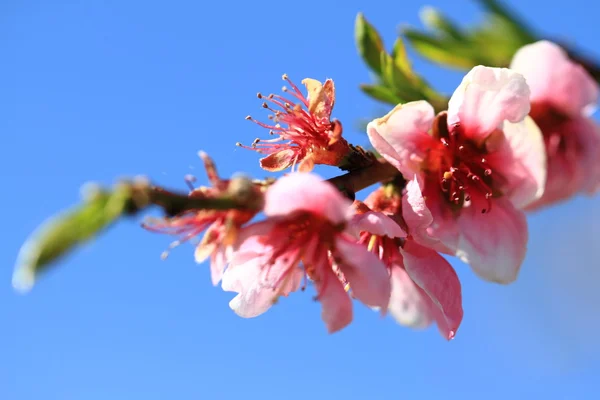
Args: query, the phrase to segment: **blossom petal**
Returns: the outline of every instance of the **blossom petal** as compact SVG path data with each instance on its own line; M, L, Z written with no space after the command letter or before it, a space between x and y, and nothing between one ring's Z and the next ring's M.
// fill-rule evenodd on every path
M316 175L307 173L292 173L281 178L267 189L264 211L267 216L284 216L299 211L306 211L328 219L335 224L346 222L351 218L354 213L351 201L343 196L332 184L324 181Z
M427 206L422 194L419 182L415 175L414 179L409 181L406 186L406 193L402 198L402 216L408 227L410 235L418 242L430 247L436 244L439 240L430 236L427 230L433 223L433 217Z
M195 261L200 264L206 260L215 250L217 246L216 242L203 241L197 245L194 254Z
M259 160L262 168L268 171L275 172L281 171L290 167L297 161L297 152L292 149L287 149L275 152Z
M399 324L415 328L425 328L431 324L433 320L427 301L418 287L402 267L395 265L391 269L391 274L390 278L391 286L391 294L388 309L390 313Z
M506 195L517 208L523 208L543 195L547 176L546 151L543 136L540 130L530 117L526 117L524 121L519 123L505 123L503 128L504 138L495 152L490 154L487 158L492 170L497 172L503 181L501 189L504 195Z
M418 244L408 239L401 251L406 271L410 277L429 297L442 314L446 323L441 325L447 330L444 334L447 339L453 338L462 320L463 316L461 286L458 276L450 264L441 255L434 251Z
M367 125L367 134L372 145L386 160L400 171L409 179L420 170L420 165L432 143L433 139L428 133L431 129L434 116L434 108L425 101L416 101L398 105L384 117L373 120Z
M360 233L361 232L368 232L374 235L381 236L387 236L391 238L402 238L406 237L406 234L398 224L388 216L380 212L369 211L369 212L354 215L350 224L350 230Z
M231 266L225 272L222 279L222 290L238 292L238 295L230 301L229 305L232 310L238 315L245 318L250 318L258 316L264 313L273 305L275 297L275 292L273 288L268 286L261 282L263 262L259 257L249 257L248 253L242 256L249 258L245 262Z
M531 102L550 104L559 110L572 116L584 114L590 115L599 99L599 86L581 65L573 62L562 48L551 42L543 40L524 46L515 53L511 64L511 68L524 75L531 90Z
M297 267L290 268L288 264L278 261L284 257L278 258L274 264L269 264L272 252L272 248L255 239L249 239L241 249L236 253L222 278L222 288L226 291L231 291L240 293L230 302L230 306L238 316L246 318L256 317L267 311L275 302L280 295L287 296L290 292L298 290L303 278L303 271Z
M433 224L427 229L427 233L432 237L439 239L439 243L433 243L433 241L427 242L417 237L416 241L439 252L451 255L455 255L458 244L459 236L459 228L456 222L456 216L451 209L447 207L446 201L442 196L442 192L437 189L437 182L433 183L429 182L428 185L436 187L434 190L430 190L425 195L426 199L426 203L433 217Z
M388 307L391 290L389 278L389 274L386 267L377 256L370 252L363 246L353 242L344 237L338 237L336 241L337 254L342 261L339 267L349 284L353 294L356 298L368 306L379 307L384 315Z
M211 255L211 261L210 268L212 285L216 286L221 280L229 258L231 255L231 247L217 246Z
M320 81L306 77L301 83L307 87L309 104L308 108L309 112L319 118L325 119L329 120L335 101L335 89L333 80L329 79L322 85Z
M504 198L494 199L491 211L483 215L474 206L462 210L458 223L460 231L460 236L456 255L462 260L470 265L476 274L485 280L505 284L511 283L516 280L521 265L525 257L528 238L528 231L526 218L524 213L513 206L508 199Z
M338 331L350 324L353 318L353 309L351 300L341 283L331 269L327 268L323 268L325 276L315 283L318 294L318 298L322 307L322 318L326 326L329 333L333 333Z
M596 122L588 118L580 116L556 127L557 131L548 132L549 136L564 135L564 139L572 149L568 152L548 152L548 176L543 196L533 203L527 205L526 210L531 211L563 201L580 192L591 195L600 189L600 132L600 128Z
M448 125L460 123L464 130L466 136L480 143L493 131L501 127L503 121L519 122L530 112L529 89L525 80L521 74L505 68L493 68L481 66L476 66L464 77L462 82L453 94L449 102L448 115Z

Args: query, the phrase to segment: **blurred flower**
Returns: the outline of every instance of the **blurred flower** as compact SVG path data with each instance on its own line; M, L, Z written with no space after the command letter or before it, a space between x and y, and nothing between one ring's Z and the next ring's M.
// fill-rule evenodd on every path
M360 235L359 243L364 245L384 262L390 271L391 293L388 310L398 323L416 328L425 328L435 320L440 331L445 338L452 340L463 318L461 287L459 279L454 270L442 256L429 247L437 242L427 234L426 229L432 224L432 217L422 196L417 179L407 183L406 192L403 196L391 185L379 188L366 199L364 204L357 202L360 213L354 217L352 226Z
M167 234L180 236L181 238L171 244L170 249L197 237L204 231L204 236L196 248L195 255L196 262L201 263L210 257L211 278L213 285L217 285L221 279L227 263L233 253L233 246L236 241L237 235L241 226L252 219L256 215L257 211L241 209L228 209L222 210L209 209L187 211L173 217L157 219L148 219L143 225L147 230ZM227 195L232 186L237 184L237 179L223 180L218 176L214 163L206 153L201 152L200 155L204 162L207 174L212 187L201 187L191 191L189 197L219 198ZM252 196L259 197L263 196L262 192L256 187L249 188ZM163 257L167 256L169 252L164 252Z
M532 109L530 114L540 128L543 134L547 155L548 176L543 196L526 208L532 210L564 200L578 193L594 194L600 187L600 126L589 117L595 110L599 94L599 86L582 66L571 61L564 50L549 41L540 41L523 47L514 56L511 67L524 75L531 90Z
M238 146L256 151L268 155L259 161L263 169L270 171L280 171L298 165L298 170L302 172L310 172L316 163L337 166L342 163L351 150L350 146L342 136L342 127L340 121L330 119L335 100L335 90L333 81L329 79L323 84L316 80L307 78L302 81L309 93L306 98L299 89L285 74L283 78L292 87L291 91L284 87L283 91L291 96L295 101L279 95L273 94L266 96L258 93L258 98L265 100L262 107L274 112L268 118L275 123L271 125L255 120L249 116L245 119L251 120L262 127L269 129L271 134L278 137L268 140L256 139L251 146L244 146L238 142Z
M527 115L530 111L529 90L523 76L511 70L478 66L472 69L465 77L450 99L448 112L434 117L434 110L428 102L420 101L399 105L384 117L370 122L367 128L370 141L380 154L409 180L416 176L422 186L427 205L433 216L433 223L429 229L442 242L436 249L456 255L471 266L476 273L484 279L500 283L509 283L515 280L526 252L528 237L525 215L520 209L543 195L546 176L546 163L543 140L539 129Z
M240 233L240 245L223 277L222 286L224 290L240 293L230 302L231 308L241 317L255 317L267 311L280 296L285 296L301 287L302 281L308 278L314 282L318 294L316 298L322 305L322 317L330 333L340 330L350 323L353 317L351 300L344 286L349 282L353 296L368 306L381 307L382 313L386 312L390 294L390 284L387 270L380 260L361 245L347 232L347 225L353 214L350 201L343 197L334 186L311 174L294 173L281 178L269 188L266 194L264 211L268 218L245 228Z

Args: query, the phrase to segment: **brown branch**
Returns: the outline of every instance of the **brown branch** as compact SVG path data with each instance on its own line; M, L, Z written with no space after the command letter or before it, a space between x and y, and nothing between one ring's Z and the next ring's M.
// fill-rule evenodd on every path
M342 175L327 180L334 185L343 193L352 199L354 199L355 193L361 190L380 182L394 178L400 174L398 170L390 164L381 159L377 159L370 165L366 167L352 171Z

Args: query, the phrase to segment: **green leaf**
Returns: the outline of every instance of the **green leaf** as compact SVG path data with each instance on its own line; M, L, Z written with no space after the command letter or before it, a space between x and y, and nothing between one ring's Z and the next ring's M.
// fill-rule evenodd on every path
M466 47L455 41L448 41L441 38L434 37L409 28L403 30L404 35L416 51L424 57L430 60L446 66L462 69L468 69L476 65L480 64L479 58L473 50Z
M377 31L365 18L362 13L358 13L355 23L355 40L359 53L368 66L378 75L381 73L380 54L384 49L383 41Z
M490 13L503 19L511 25L513 31L520 41L517 48L529 43L536 41L537 39L531 28L515 13L501 2L494 0L477 0Z
M424 7L420 13L420 18L425 25L438 32L450 38L459 42L468 40L464 33L451 21L447 18L439 11L432 7Z
M382 77L387 86L395 90L398 95L406 101L418 100L422 99L422 94L420 90L416 88L412 80L397 67L392 57L383 51L381 54L381 59Z
M65 255L70 251L93 238L96 234L105 229L114 222L127 211L127 207L131 199L131 188L126 186L117 186L113 192L95 190L93 194L88 195L83 204L74 207L48 220L28 239L21 249L13 277L13 285L17 290L27 291L31 289L39 274L47 270L50 265Z
M385 86L381 85L372 85L362 84L360 87L363 92L369 96L379 101L390 104L394 106L399 103L403 102L392 90Z
M391 56L397 68L401 70L405 75L410 77L414 77L415 75L412 69L412 65L409 59L404 42L401 38L397 38L394 44Z

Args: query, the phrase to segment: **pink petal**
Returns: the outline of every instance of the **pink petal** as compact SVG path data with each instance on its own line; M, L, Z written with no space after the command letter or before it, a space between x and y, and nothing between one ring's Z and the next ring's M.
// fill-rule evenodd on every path
M290 149L286 149L271 154L259 160L262 168L268 171L274 172L281 171L292 166L296 160L297 156L296 151Z
M420 245L409 239L401 250L404 261L404 266L411 279L428 294L432 301L442 314L446 323L442 325L446 328L445 337L451 339L455 334L462 320L463 316L461 286L457 274L448 262L440 255L436 252Z
M530 112L529 89L523 76L511 70L504 68L493 68L481 66L476 66L464 77L462 82L451 97L448 110L448 125L459 123L464 127L465 134L476 141L481 142L496 129L501 128L503 121L516 122L521 121Z
M415 238L417 242L444 254L454 255L458 246L459 230L456 220L456 216L448 206L446 199L442 197L442 193L438 188L438 181L426 183L430 186L434 186L425 195L428 208L432 214L433 218L433 223L427 230L428 235L440 241L436 243L424 241L422 237Z
M401 238L406 237L406 233L402 229L396 222L386 215L380 212L375 212L371 211L362 214L358 214L353 217L350 226L350 230L357 233L366 232L379 236L387 236L391 238Z
M281 178L268 189L266 194L264 211L267 216L286 216L298 211L306 211L328 219L335 224L342 223L348 221L354 213L350 201L346 198L331 184L324 181L316 175L307 173L292 173Z
M420 170L420 165L432 144L433 139L428 133L431 129L434 116L433 107L425 101L417 101L396 106L392 111L385 116L371 121L366 128L371 144L382 156L387 161L398 169L409 179Z
M309 100L309 104L308 108L310 113L314 114L318 118L329 120L335 101L335 89L333 80L329 79L323 84L319 81L309 78L305 78L301 83L305 85L308 93L307 98Z
M386 313L391 291L389 278L389 274L386 267L377 256L370 252L363 246L353 242L345 237L338 237L336 240L336 248L337 252L336 256L340 257L342 261L339 267L350 285L353 295L359 300L368 306L380 308L382 315Z
M257 255L243 254L239 254L244 260L238 260L239 263L233 264L224 272L222 279L222 286L223 290L228 291L238 292L238 295L230 301L229 306L236 314L242 317L247 318L255 317L267 311L273 304L275 297L275 290L262 282L262 269L266 260Z
M272 255L272 248L261 244L256 240L248 240L244 248L237 252L231 261L229 268L224 273L222 279L222 288L226 291L231 291L240 293L230 302L230 307L240 316L246 318L255 317L267 311L274 303L280 295L287 296L290 292L298 290L303 278L303 271L295 266L291 271L288 264L280 262L281 257L272 265L268 264Z
M322 318L326 326L329 333L333 333L338 331L350 324L353 318L353 312L351 300L340 281L330 268L323 268L324 274L320 280L315 283L318 294L318 299L321 303L322 309Z
M422 194L419 182L416 177L408 182L406 188L406 193L402 198L402 216L408 227L410 235L418 242L430 247L435 245L439 240L430 236L427 230L433 223L433 217L427 206Z
M544 191L547 173L546 152L543 136L540 130L529 116L521 123L505 123L503 128L504 136L496 152L486 157L492 168L492 174L496 174L504 180L501 190L517 208L522 208L541 197Z
M312 154L308 154L298 165L298 171L301 172L306 173L311 172L314 168L315 163Z
M232 256L230 247L218 246L212 254L210 267L212 284L215 286L219 283L222 278L228 259Z
M259 246L264 246L263 242L266 240L277 222L277 218L269 218L271 219L264 220L247 225L239 230L238 230L235 243L232 246L233 250L237 251L238 249L242 248L255 247L257 242Z
M195 260L197 263L201 263L205 261L216 249L217 243L213 242L207 242L203 241L197 245L194 254Z
M428 306L427 300L417 286L402 267L394 265L391 269L390 283L391 281L391 294L388 309L390 313L399 324L415 328L425 328L431 324L433 319Z
M579 192L591 195L600 189L600 132L600 128L593 120L583 117L578 117L556 128L567 132L555 132L567 136L565 139L574 141L571 145L575 145L579 150L567 156L562 152L548 155L548 174L544 194L539 200L526 206L528 211L555 204L568 199Z
M485 280L505 284L511 283L516 280L520 267L525 257L528 238L527 222L524 213L513 206L508 199L504 198L493 199L492 211L482 215L479 210L472 207L464 208L458 220L460 235L457 252L457 256L466 263L470 264L475 273Z
M549 103L559 110L572 116L591 113L598 100L599 92L598 85L582 66L571 61L563 49L550 41L540 41L523 47L514 55L510 68L524 75L531 90L531 102L544 103Z

